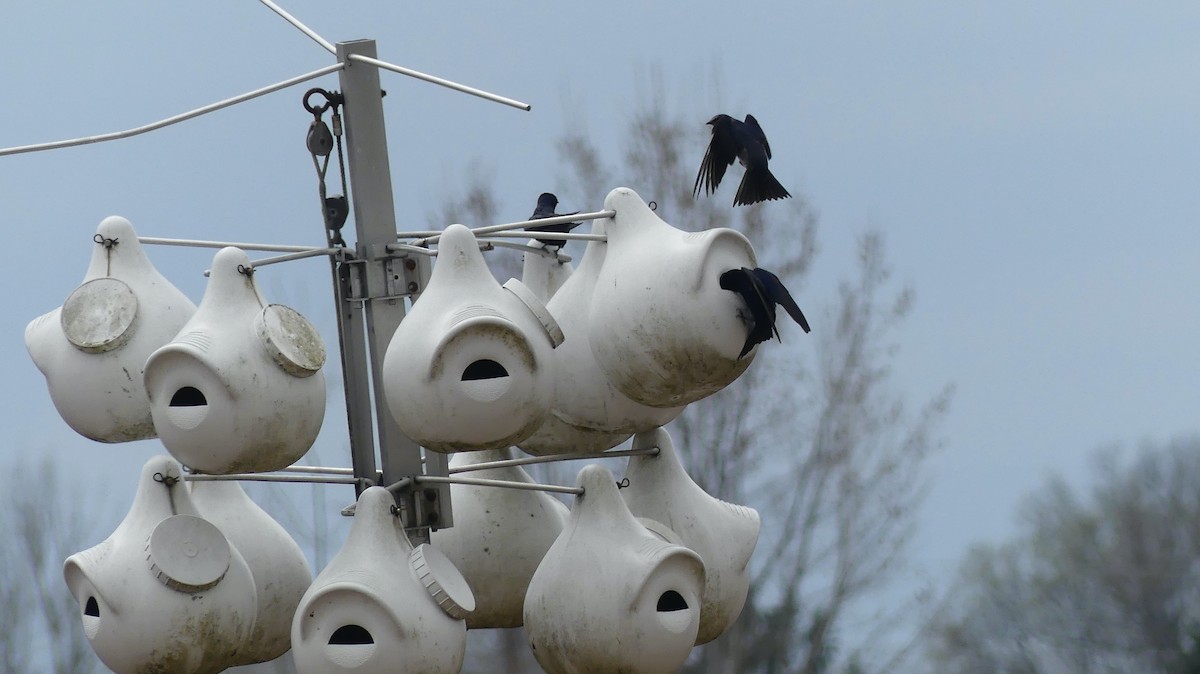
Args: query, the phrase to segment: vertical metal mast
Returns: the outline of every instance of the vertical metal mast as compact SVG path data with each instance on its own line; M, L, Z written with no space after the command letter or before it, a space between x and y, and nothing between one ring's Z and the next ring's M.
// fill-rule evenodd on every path
M354 475L377 479L374 439L377 432L384 484L391 484L405 476L421 474L447 475L446 456L433 453L423 470L420 447L397 427L385 402L382 384L383 357L392 337L405 314L404 297L421 289L426 279L415 273L426 266L388 252L387 247L396 243L396 224L378 68L351 60L352 53L375 59L376 47L374 40L356 40L336 44L337 59L345 65L339 74L343 97L348 168L356 233L355 260L338 262L338 314ZM415 491L410 489L396 494L408 528L450 526L448 488ZM427 532L409 532L415 538L427 536Z

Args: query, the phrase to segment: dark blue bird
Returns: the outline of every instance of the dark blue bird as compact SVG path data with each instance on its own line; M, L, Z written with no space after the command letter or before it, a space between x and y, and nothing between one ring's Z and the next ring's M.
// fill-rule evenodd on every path
M768 169L768 160L773 156L765 134L755 118L747 113L744 123L724 114L717 114L708 123L712 128L712 136L698 173L694 187L693 196L698 197L702 184L706 194L715 193L727 169L736 158L746 170L735 197L734 206L747 205L764 201L786 198L791 196Z
M760 268L743 268L723 272L719 279L719 287L739 294L749 311L748 321L750 329L738 359L744 357L756 344L769 340L773 335L781 341L776 325L776 305L781 305L806 334L810 332L810 327L805 317L787 289L774 273ZM743 320L748 318L743 314Z
M578 212L562 214L554 213L559 201L553 193L542 193L539 197L534 212L528 219L533 220L554 217L562 215L573 215ZM567 233L582 223L579 222L570 222L566 223L528 227L529 230L548 232L556 232ZM560 248L566 244L566 239L541 239L544 245Z

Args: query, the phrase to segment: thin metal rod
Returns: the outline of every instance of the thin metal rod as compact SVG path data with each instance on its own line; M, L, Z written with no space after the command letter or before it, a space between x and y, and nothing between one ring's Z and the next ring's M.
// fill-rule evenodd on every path
M138 237L139 242L144 244L210 248L236 247L245 250L250 250L272 252L307 252L319 250L323 255L327 249L309 246L266 244L237 242L149 237Z
M313 474L353 475L353 468L298 465L293 465L284 469L280 472L308 473Z
M647 447L635 449L600 452L582 452L553 455L526 457L514 459L485 462L462 466L452 467L448 470L452 474L490 469L541 463L576 460L614 458L647 455L657 455L661 450L657 447Z
M522 229L534 226L561 224L577 221L610 218L616 216L616 210L603 210L594 212L563 215L534 220L529 220L472 228L472 232L477 235L510 230Z
M485 244L489 247L498 247L519 250L525 252L545 255L548 257L556 257L548 252L546 248L488 238L478 240L481 244ZM572 257L560 254L557 255L557 260L561 262L568 262L572 261Z
M414 481L419 483L461 484L465 485L507 488L522 490L542 491L580 495L584 494L584 489L580 487L571 487L556 485L500 480L453 477L427 476L413 476Z
M284 19L323 47L332 54L336 54L336 50L332 43L326 40L286 11L270 0L259 0L265 5Z
M593 212L558 216L535 220L526 220L502 224L493 225L475 228L471 228L472 233L478 236L484 234L491 234L495 232L524 229L533 226L544 226L586 220L593 220L613 217L617 214L613 209ZM440 232L432 236L428 236L413 243L419 244L426 244L438 241L442 233ZM553 233L550 238L558 238L558 233Z
M331 248L319 248L260 259L251 261L251 266L255 268L290 261L320 256L334 255L338 253L339 249Z
M486 239L478 239L479 249L485 251L498 247L508 248L527 252L553 256L543 248L505 241ZM430 257L437 257L439 251L423 247L405 244L390 244L385 247L389 253L402 252L409 252ZM562 262L569 262L573 260L570 256L558 254L557 259Z
M357 61L442 86L447 88L526 111L531 110L531 105L515 100L417 71L374 58L359 54L349 54L350 60Z
M437 251L423 247L405 244L388 244L385 249L389 252L409 252L432 257L437 257Z
M342 69L344 64L338 63L258 89L155 122L128 130L66 140L0 149L0 156L63 148L127 138L152 131L181 122L295 85Z
M397 233L397 239L415 238L439 235L443 232L439 230L416 230L412 231L403 231Z
M190 481L248 481L271 482L304 483L349 484L356 484L362 479L351 476L320 476L261 474L231 474L221 475L199 474L184 474L183 479Z
M407 488L413 483L413 479L410 477L404 477L394 483L387 486L387 489L394 494Z
M486 237L523 238L527 237L540 240L547 239L579 240L592 241L607 241L607 236L600 234L590 234L563 232L549 232L518 230L511 230L488 233Z

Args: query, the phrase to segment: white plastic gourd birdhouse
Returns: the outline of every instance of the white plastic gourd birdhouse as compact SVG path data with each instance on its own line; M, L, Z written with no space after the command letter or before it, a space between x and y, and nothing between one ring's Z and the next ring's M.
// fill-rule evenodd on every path
M736 379L750 364L752 357L738 358L746 338L746 325L740 316L741 302L736 293L719 288L719 276L727 270L756 266L754 252L747 238L732 229L720 228L688 233L677 229L658 218L633 190L618 187L607 195L604 208L617 214L604 222L608 249L591 301L588 330L592 349L599 365L622 393L643 404L656 407L678 407L713 394Z
M698 554L686 548L665 541L642 526L627 509L609 471L601 465L588 465L580 473L576 484L586 491L575 500L567 526L545 556L529 585L524 611L525 627L534 656L549 674L626 672L634 674L673 673L684 663L695 642L700 618L700 600L705 572Z
M524 255L521 281L539 298L543 304L547 303L572 273L574 267L568 262L559 262L557 254L544 250L540 252L527 251ZM530 240L527 245L537 247L537 240Z
M287 306L268 304L256 285L248 257L240 249L224 248L215 255L206 292L197 311L172 341L150 355L144 370L154 424L163 443L171 454L190 468L205 473L260 472L282 469L299 459L310 448L320 429L325 410L325 382L320 370L326 358L319 334L305 318Z
M583 451L593 452L605 450L624 442L631 434L665 425L683 411L683 407L653 407L635 401L620 391L599 364L593 349L589 327L592 304L601 268L606 263L607 245L604 241L590 241L578 267L547 302L547 308L560 324L565 340L554 353L555 394L550 415L534 435L517 444L528 453L542 455ZM592 234L605 234L605 221L598 220L593 223Z
M273 660L290 649L290 628L298 603L312 581L312 573L302 550L282 526L250 499L237 481L195 481L190 483L191 498L202 516L218 527L244 558L252 574L257 594L257 609L251 633L245 646L238 651L235 666Z
M153 267L128 220L114 216L104 219L97 229L91 262L81 285L69 295L63 306L30 322L25 331L25 344L34 362L46 378L51 399L63 420L80 435L101 442L127 442L156 436L142 376L143 366L150 353L170 340L195 311L197 307Z
M760 518L755 510L716 499L705 492L687 475L665 428L635 435L634 448L659 447L658 455L630 456L626 476L630 486L620 491L631 512L636 516L660 522L676 534L684 545L698 553L704 562L706 574L697 644L707 643L721 635L737 618L743 607L749 587L749 562L759 536Z
M546 552L558 537L568 518L568 507L545 492L455 484L451 488L451 501L454 507L455 527L432 533L432 544L447 556L464 575L475 597L477 607L466 619L468 629L520 627L523 622L523 605L529 582ZM450 460L450 467L462 467L485 462L514 459L512 448L478 452L456 453ZM468 477L533 483L530 477L519 465L468 472Z
M103 663L117 674L137 674L160 671L181 674L211 674L233 666L252 631L256 608L256 591L251 572L241 554L215 525L200 517L181 478L180 464L163 455L146 462L131 509L116 530L101 544L68 557L64 565L65 581L80 608L84 634Z
M425 544L414 549L404 532L400 518L392 513L396 502L384 487L370 487L360 494L351 528L343 548L319 575L302 599L292 624L293 660L301 674L402 674L452 674L460 671L465 653L466 629L463 619L475 606L467 581L441 552Z
M438 258L424 292L395 332L383 362L384 395L395 420L404 433L426 448L443 452L502 448L522 441L540 425L548 413L553 387L550 355L562 336L556 323L537 297L516 279L501 286L489 272L472 231L461 225L450 225L440 239Z

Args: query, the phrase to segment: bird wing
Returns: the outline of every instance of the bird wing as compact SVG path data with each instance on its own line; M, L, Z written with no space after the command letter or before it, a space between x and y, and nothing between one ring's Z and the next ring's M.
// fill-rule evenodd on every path
M706 193L715 192L724 175L727 168L737 157L738 149L733 125L735 120L727 115L722 114L713 117L708 123L712 128L712 137L703 159L694 185L693 196L698 196L702 183Z
M744 346L738 358L744 357L755 344L769 340L773 333L778 338L778 333L774 326L774 304L769 298L762 282L750 268L744 268L727 270L719 277L719 284L721 288L735 292L743 301L750 313L751 323Z
M558 224L546 225L534 225L527 228L530 230L552 232L566 233L581 225L583 222L567 222ZM575 212L559 214L558 213L540 214L535 213L531 220L574 215L581 211L575 211Z
M753 272L755 277L760 281L769 300L782 306L793 319L808 334L811 330L805 317L787 289L774 273L757 267Z
M754 139L761 143L764 149L768 159L772 158L771 150L765 134L756 119L751 114L747 114L745 120L745 125L746 129Z

